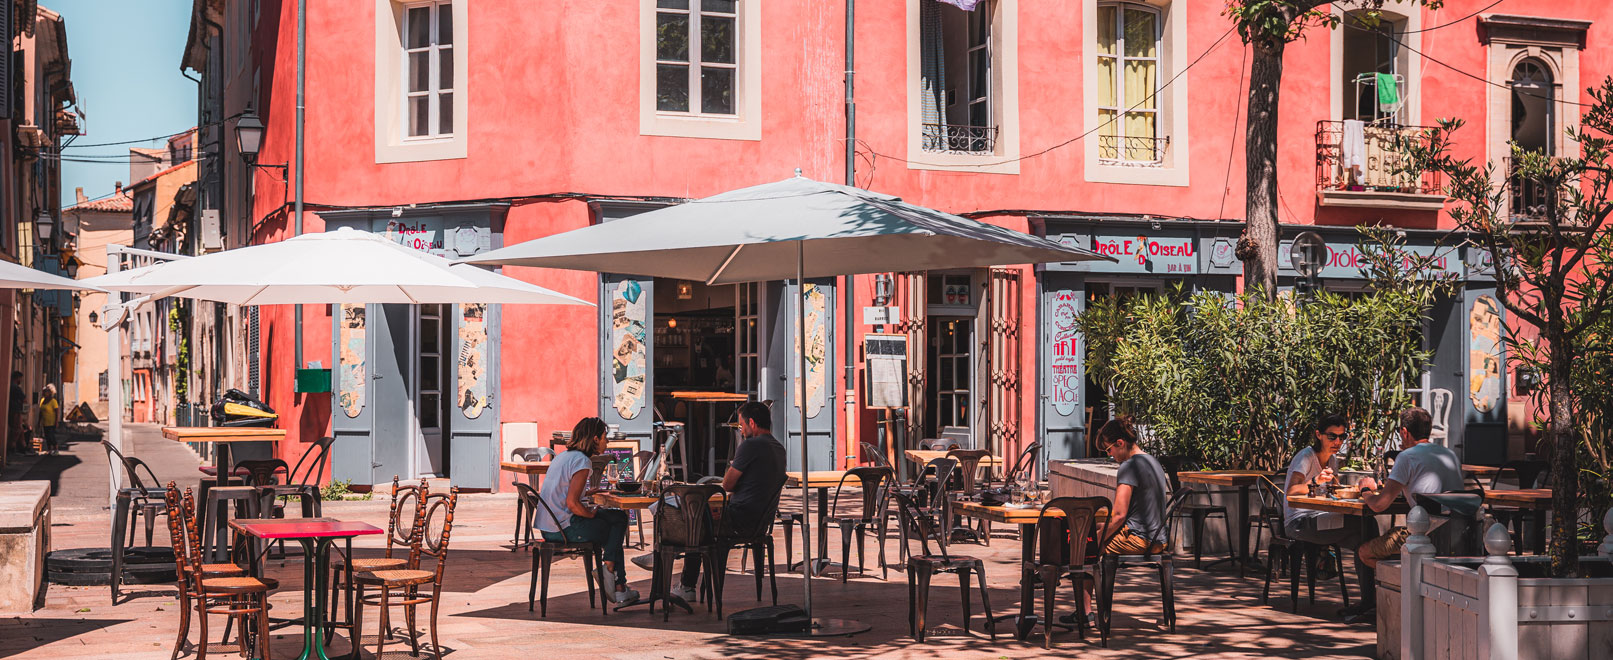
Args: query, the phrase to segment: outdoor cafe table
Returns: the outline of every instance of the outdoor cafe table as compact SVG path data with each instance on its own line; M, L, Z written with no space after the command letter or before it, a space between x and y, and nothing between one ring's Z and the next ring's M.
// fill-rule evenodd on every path
M838 487L847 471L840 470L807 472L806 486L817 491L816 526L818 533L816 558L812 575L822 575L834 564L827 559L828 547L826 535L829 512L828 489ZM787 472L786 487L797 488L802 487L802 472Z
M284 429L257 427L162 427L162 433L165 438L181 442L193 442L212 443L214 447L214 466L222 474L228 474L234 465L231 458L231 444L238 442L274 442L285 438L287 433Z
M381 534L384 530L364 522L338 520L330 518L291 518L287 519L237 519L230 521L230 526L239 533L266 542L278 540L296 540L302 545L305 565L304 578L304 648L298 660L307 660L315 657L328 660L322 644L325 615L328 572L328 551L332 541L367 535ZM358 640L354 639L350 657L357 657ZM253 561L257 562L258 558L254 552Z
M545 475L551 463L547 461L543 462L500 461L500 470L519 474L530 475Z
M1248 540L1250 501L1250 491L1260 478L1267 476L1267 472L1247 470L1224 470L1222 471L1184 471L1176 473L1178 480L1184 484L1198 484L1212 486L1232 486L1237 488L1239 505L1237 523L1229 529L1237 538L1237 560L1240 578L1247 577L1247 569L1250 559ZM1210 567L1232 560L1223 559L1211 563Z

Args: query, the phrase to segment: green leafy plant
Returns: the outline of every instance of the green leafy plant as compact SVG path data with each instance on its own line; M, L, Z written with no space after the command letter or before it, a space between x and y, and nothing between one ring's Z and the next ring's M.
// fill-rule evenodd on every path
M1238 296L1207 291L1190 294L1179 288L1164 294L1094 301L1077 321L1087 343L1087 365L1093 377L1108 390L1120 412L1132 414L1146 429L1150 451L1191 459L1208 468L1278 469L1298 447L1308 443L1315 419L1334 412L1349 418L1358 440L1349 444L1347 458L1372 457L1394 430L1399 412L1414 402L1407 386L1417 379L1432 355L1419 347L1420 329L1433 302L1449 286L1391 236L1370 232L1361 248L1373 288L1367 294L1350 296L1321 292L1307 302L1287 296L1272 300L1257 291Z

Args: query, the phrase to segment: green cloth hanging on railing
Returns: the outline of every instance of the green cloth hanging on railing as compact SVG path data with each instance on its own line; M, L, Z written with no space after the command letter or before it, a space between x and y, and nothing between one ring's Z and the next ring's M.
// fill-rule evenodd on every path
M1388 108L1400 103L1398 84L1393 74L1385 73L1375 73L1375 85L1377 92L1377 98L1380 108Z

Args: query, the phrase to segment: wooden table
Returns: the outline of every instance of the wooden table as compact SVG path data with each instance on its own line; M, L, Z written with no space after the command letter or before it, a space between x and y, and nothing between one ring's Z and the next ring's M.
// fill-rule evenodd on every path
M595 492L591 495L592 501L599 506L625 510L646 510L660 498L639 493L629 494L611 491ZM720 501L715 498L711 501Z
M330 518L291 518L287 519L238 519L230 521L230 526L241 534L253 537L265 542L279 540L296 540L303 546L305 562L303 619L305 632L302 659L319 658L328 660L323 644L325 624L324 598L328 588L329 567L328 554L330 544L336 540L383 533L382 529L362 522L337 520ZM358 657L357 641L349 657ZM258 563L256 553L252 553L254 564ZM260 567L253 574L261 575Z
M817 516L816 527L818 531L817 545L818 553L814 564L813 575L822 575L834 564L827 559L828 547L826 533L829 510L828 490L839 486L847 471L841 470L830 470L826 471L812 471L806 474L806 487L817 491ZM787 472L786 487L798 488L802 487L802 472Z
M1500 471L1500 467L1492 466L1462 464L1461 468L1463 472L1482 479L1492 477Z
M1290 507L1354 516L1399 515L1407 513L1410 507L1403 498L1397 498L1383 511L1374 511L1361 499L1336 499L1325 497L1297 496L1289 495L1287 500Z
M551 461L537 462L511 461L501 461L500 466L501 470L519 474L530 475L544 475L551 464Z
M1262 471L1246 470L1223 470L1221 471L1184 471L1177 474L1178 480L1184 484L1198 484L1211 486L1236 487L1238 492L1238 518L1235 526L1229 526L1229 531L1237 536L1236 543L1240 578L1246 577L1250 559L1248 540L1250 501L1250 489L1269 474ZM1209 568L1232 560L1222 559L1210 563Z
M227 473L233 466L230 454L230 444L238 442L261 442L278 441L286 437L287 433L284 429L257 427L164 427L160 430L165 438L181 442L197 442L214 443L214 466Z
M1505 490L1484 490L1486 503L1529 509L1537 511L1551 510L1553 493L1551 489L1539 488L1537 489Z
M926 465L929 461L939 458L945 458L949 452L942 450L932 450L906 449L903 454L907 459L921 466ZM980 466L997 467L1003 465L1003 461L999 456L989 455L980 459Z
M674 391L669 395L675 400L703 404L707 411L706 434L708 438L707 450L708 466L707 475L718 475L716 452L717 438L716 403L737 403L742 404L750 401L750 395L737 393L713 391Z

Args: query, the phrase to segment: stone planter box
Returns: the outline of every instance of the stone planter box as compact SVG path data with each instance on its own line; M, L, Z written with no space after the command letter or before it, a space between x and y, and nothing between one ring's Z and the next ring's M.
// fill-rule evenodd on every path
M1113 499L1115 494L1118 465L1106 459L1074 459L1050 461L1049 489L1051 497L1086 497L1099 496ZM1228 536L1228 530L1239 518L1239 497L1236 489L1214 490L1204 484L1184 484L1183 487L1208 492L1208 496L1195 499L1195 501L1213 503L1228 508L1228 519L1214 518L1207 520L1203 536L1204 548L1202 553L1207 560L1224 559L1229 553L1229 543L1235 544L1235 537ZM1179 553L1191 553L1194 533L1190 519L1177 520L1176 544L1173 550ZM1259 505L1259 493L1251 491L1250 506L1257 509ZM1251 536L1251 553L1255 552L1253 541L1253 524L1245 532Z
M20 481L0 483L0 613L9 614L29 613L42 604L44 594L45 558L50 549L51 510L50 505L50 481Z
M1613 511L1602 521L1608 535L1596 556L1580 558L1588 577L1577 579L1548 579L1548 558L1510 556L1510 537L1502 526L1493 524L1485 538L1487 558L1436 558L1426 536L1429 525L1427 515L1417 507L1407 517L1412 533L1399 562L1382 562L1378 570L1378 657L1382 660L1464 659L1487 660L1593 660L1613 658Z

